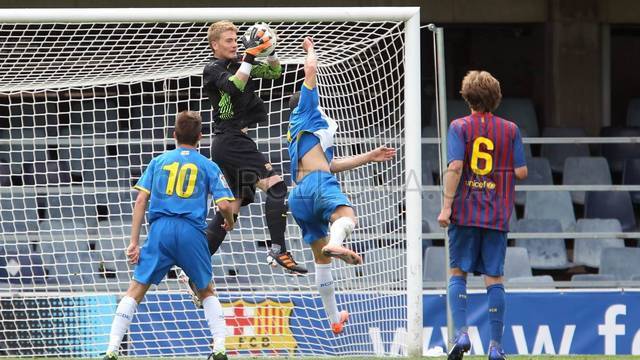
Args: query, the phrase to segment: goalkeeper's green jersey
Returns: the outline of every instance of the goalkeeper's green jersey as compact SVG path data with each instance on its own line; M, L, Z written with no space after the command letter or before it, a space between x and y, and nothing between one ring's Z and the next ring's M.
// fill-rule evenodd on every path
M255 92L257 86L255 82L250 80L245 84L235 78L235 74L240 66L241 62L235 59L231 60L218 59L214 57L205 67L203 73L203 87L210 100L213 110L213 120L215 124L214 130L223 131L227 129L241 129L267 120L267 110L262 100ZM276 79L280 77L282 72L281 67L273 68L263 63L257 63L253 66L251 77L257 77L267 79Z

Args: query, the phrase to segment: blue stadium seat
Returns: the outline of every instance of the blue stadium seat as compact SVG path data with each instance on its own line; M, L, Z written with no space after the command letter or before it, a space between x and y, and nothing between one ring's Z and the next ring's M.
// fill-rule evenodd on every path
M424 142L421 146L422 156L421 155L422 166L425 168L429 168L434 174L438 174L440 169L439 156L439 144L424 144ZM422 138L438 138L438 134L437 129L434 125L430 127L422 127Z
M562 231L570 232L574 230L576 221L574 210L569 193L565 191L531 191L526 194L527 198L524 216L525 219L556 219L561 223Z
M422 223L427 225L431 233L432 232L439 232L443 231L439 225L437 219L441 209L441 193L438 191L422 191Z
M382 284L389 285L396 284L406 279L406 252L404 249L384 247L386 248L374 248L364 254L364 260L363 275L368 283ZM353 270L353 278L355 278L355 267L347 265L340 264L341 269Z
M582 282L587 282L608 281L616 281L615 276L608 274L576 274L571 277L571 281Z
M541 144L541 156L549 159L551 168L554 173L562 173L564 169L565 160L570 157L589 157L590 153L588 144ZM544 128L542 137L559 137L578 138L587 136L586 132L581 128Z
M602 157L579 157L577 158L571 157L566 159L563 175L563 185L612 185L611 173L606 159ZM571 194L572 201L577 204L585 205L585 191L572 191Z
M640 248L631 248L627 247L623 248L616 247L612 248L606 248L602 249L600 264L599 274L610 275L614 276L616 280L630 280L635 276L640 275L640 267L637 265L640 264Z
M528 177L523 180L516 180L516 185L553 185L553 179L551 169L549 162L546 158L538 157L527 158ZM517 205L524 205L526 200L527 192L518 191L516 195L515 201Z
M495 112L496 115L517 124L519 128L527 134L527 136L535 137L539 137L538 123L534 105L531 99L527 98L503 98L500 105Z
M584 265L596 268L600 267L600 256L603 248L612 247L624 247L624 239L610 238L586 239L576 238L574 244L574 263L580 265ZM581 219L577 221L576 232L592 233L597 232L622 232L622 228L618 219Z
M537 239L516 239L515 246L527 248L532 268L537 269L566 269L572 265L568 262L566 247L564 239L548 239L541 238ZM518 232L528 233L545 232L562 232L561 222L555 219L522 219L518 221Z
M640 185L640 158L636 159L629 159L625 161L624 165L622 183L625 185ZM640 204L640 191L636 191L630 193L632 200L633 204Z
M615 172L621 172L623 169L624 161L628 159L640 158L640 146L636 143L614 143L612 144L602 144L602 154L609 162L611 169ZM640 137L640 127L617 128L615 127L605 127L601 129L600 135L604 137Z
M632 98L629 102L627 109L626 125L630 127L640 127L640 98Z
M585 218L600 219L618 219L624 231L631 231L636 229L636 220L630 196L628 192L620 191L594 191L587 193L585 201Z

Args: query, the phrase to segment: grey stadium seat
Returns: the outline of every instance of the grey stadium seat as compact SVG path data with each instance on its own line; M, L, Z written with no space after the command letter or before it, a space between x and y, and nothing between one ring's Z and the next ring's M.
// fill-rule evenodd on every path
M452 120L467 116L471 114L471 112L468 106L464 100L460 99L447 99L447 123L450 123ZM432 105L429 125L433 126L437 126L438 123L437 118L436 104L435 101Z
M635 276L640 275L640 267L637 265L640 264L640 248L628 248L630 247L620 248L606 248L602 249L599 274L606 274L613 275L616 280L629 280Z
M36 198L32 196L18 193L4 193L0 192L0 229L4 234L13 233L19 233L38 230L38 208Z
M516 246L527 248L532 268L537 269L566 269L572 265L568 262L566 247L564 239L553 239L536 238L532 239L515 239ZM518 232L530 233L543 232L562 232L561 222L555 219L522 219L518 221Z
M574 231L576 220L574 210L569 193L566 191L532 191L527 193L527 200L525 204L525 208L524 219L556 219L560 221L563 231Z
M541 144L541 156L549 159L552 171L556 173L562 173L564 169L565 160L570 157L589 157L590 153L588 144ZM586 132L581 128L544 128L542 137L563 137L578 138L587 136Z
M615 276L608 274L576 274L571 277L571 281L583 282L600 281L615 281Z
M423 168L429 168L434 174L438 174L440 168L439 155L439 144L425 144L421 144L422 157L421 158ZM434 126L422 127L422 137L431 139L438 138L438 129Z
M446 275L445 260L445 247L435 247L431 246L433 247L428 247L425 251L423 259L423 281L445 281L447 277Z
M508 284L529 285L526 287L535 288L554 288L554 281L551 275L539 275L537 276L516 277L512 278L506 280Z
M618 219L622 227L623 231L631 231L636 229L636 221L633 207L629 193L625 191L594 191L592 192L587 192L585 203L584 218Z
M549 162L546 158L538 157L527 158L526 162L528 170L528 177L523 180L516 180L516 185L553 185L553 179L551 169ZM525 205L527 192L518 191L516 195L515 201L517 205Z
M528 252L526 248L518 247L507 247L506 251L504 269L504 276L506 279L528 277L532 276L532 270L529 257Z
M610 168L606 159L602 157L570 157L565 160L565 164L563 174L563 185L611 185L612 183ZM585 191L571 191L572 201L577 204L584 205L585 201Z
M430 232L437 232L442 231L438 223L437 218L440 212L441 208L441 193L438 191L422 191L422 222L427 224L429 228Z
M640 98L632 98L629 102L627 109L626 125L631 127L633 126L640 127Z
M503 98L500 105L495 111L496 115L517 124L520 129L525 132L528 136L535 137L539 137L538 123L534 105L531 99L527 98Z
M624 247L624 239L609 238L587 239L576 238L574 245L574 263L588 266L596 268L600 267L600 256L603 248L612 247ZM622 228L618 219L581 219L577 221L576 232L592 233L595 232L622 232Z

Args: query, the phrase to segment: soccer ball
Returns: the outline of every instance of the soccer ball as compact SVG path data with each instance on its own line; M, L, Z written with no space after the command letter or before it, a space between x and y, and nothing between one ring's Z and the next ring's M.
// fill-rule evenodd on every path
M257 56L260 57L265 57L271 54L275 50L277 41L277 36L276 31L271 29L265 22L260 22L255 24L248 28L243 37L247 40L251 39L257 32L261 30L270 35L271 39L272 45L264 51Z

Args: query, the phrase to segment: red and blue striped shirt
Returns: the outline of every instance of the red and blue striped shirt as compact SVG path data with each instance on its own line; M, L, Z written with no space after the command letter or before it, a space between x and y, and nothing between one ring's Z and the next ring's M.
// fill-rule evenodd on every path
M447 154L449 163L455 160L463 160L462 176L453 202L451 220L453 224L507 231L510 218L514 204L515 182L514 169L526 165L524 149L519 129L516 124L488 113L476 113L453 121L450 126L447 139Z

